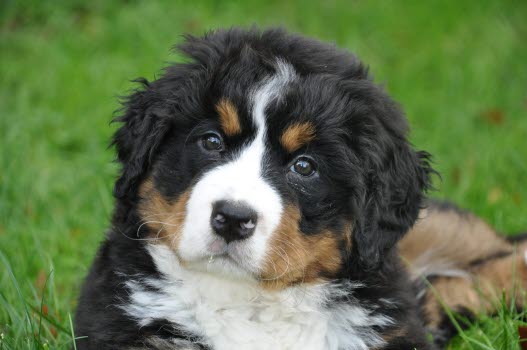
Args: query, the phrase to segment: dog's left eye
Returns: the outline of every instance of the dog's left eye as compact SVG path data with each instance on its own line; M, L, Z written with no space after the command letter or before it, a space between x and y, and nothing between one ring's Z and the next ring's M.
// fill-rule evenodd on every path
M306 157L299 157L294 163L291 167L290 170L296 173L305 177L308 177L314 174L316 170L314 162L310 159Z
M222 151L224 146L223 147L223 143L221 139L218 135L211 133L204 135L201 140L202 145L206 150L211 151Z

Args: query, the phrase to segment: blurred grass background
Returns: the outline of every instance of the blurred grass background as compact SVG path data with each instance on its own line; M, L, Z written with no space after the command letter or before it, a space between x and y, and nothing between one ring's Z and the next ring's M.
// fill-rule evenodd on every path
M412 126L411 138L416 147L431 152L443 179L433 196L450 199L482 216L499 230L508 234L527 230L527 1L521 1L275 1L37 1L0 0L0 349L49 348L68 348L72 345L69 321L81 283L110 219L113 202L111 192L116 173L113 150L107 147L116 125L109 125L113 111L119 107L116 96L124 94L134 86L129 80L141 76L152 80L163 66L180 58L169 50L187 32L198 34L210 29L235 25L277 25L348 48L369 64L377 82L385 84L388 90L404 107ZM522 323L523 314L507 309L506 304L495 318L482 315L479 322L452 343L451 349L518 349L517 325Z

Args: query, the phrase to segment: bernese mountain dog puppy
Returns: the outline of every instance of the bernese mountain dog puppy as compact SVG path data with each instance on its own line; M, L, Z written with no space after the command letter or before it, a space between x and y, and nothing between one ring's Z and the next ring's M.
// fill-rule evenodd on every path
M518 296L527 279L522 243L517 248L477 218L450 205L424 199L433 173L427 152L413 150L407 139L408 125L400 108L370 77L367 67L351 54L333 46L277 29L235 29L214 31L202 37L188 36L179 49L189 60L169 66L156 81L139 80L141 87L125 100L114 142L122 169L115 186L116 205L111 226L83 286L77 312L75 329L78 349L325 349L329 350L396 349L437 349L453 334L445 306L468 317L479 310L493 312L492 298L507 289L510 300ZM511 289L513 274L519 278L521 288Z

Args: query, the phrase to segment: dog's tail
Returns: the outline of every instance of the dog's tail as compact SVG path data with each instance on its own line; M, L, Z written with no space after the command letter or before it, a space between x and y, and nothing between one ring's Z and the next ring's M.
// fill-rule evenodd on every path
M455 334L457 329L452 322L452 314L463 315L457 326L463 326L463 319L471 319L479 312L495 314L504 296L507 303L514 304L520 310L525 302L523 291L527 289L527 233L507 239L498 235L489 225L472 214L445 203L431 202L429 206L421 212L420 218L414 227L399 244L400 255L407 264L416 289L417 296L422 307L423 316L427 326L436 337L436 344L442 345Z

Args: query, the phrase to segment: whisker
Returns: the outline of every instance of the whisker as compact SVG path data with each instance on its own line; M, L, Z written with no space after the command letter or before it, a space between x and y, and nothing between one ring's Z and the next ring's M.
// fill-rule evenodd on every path
M288 245L297 256L300 261L301 271L301 284L304 284L306 275L306 267L305 258L308 254L307 250L305 248L286 240L282 239L279 237L274 237L277 241L282 243ZM301 250L303 253L305 254L301 254ZM293 272L292 270L291 273Z
M281 247L277 247L282 250L284 254L279 253L274 247L271 247L271 250L279 256L285 261L286 265L286 269L279 275L272 278L264 279L261 280L270 281L275 281L284 276L290 269L291 264L290 263L289 257L285 251ZM272 259L269 261L272 265L275 272L275 273L279 273L278 272L276 268L276 265Z

